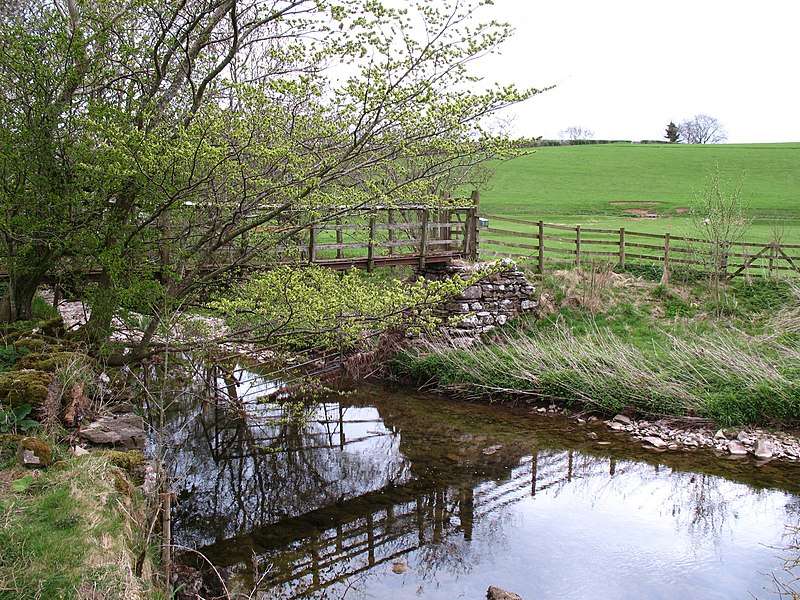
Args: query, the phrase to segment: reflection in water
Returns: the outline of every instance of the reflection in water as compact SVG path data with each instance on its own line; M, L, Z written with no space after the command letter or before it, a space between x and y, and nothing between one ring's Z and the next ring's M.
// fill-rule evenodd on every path
M262 598L479 598L492 583L533 598L726 598L769 597L770 574L781 567L781 559L768 546L778 546L786 523L797 522L797 470L718 462L719 474L689 469L673 455L635 457L636 449L615 437L611 447L585 441L586 431L555 420L508 410L374 390L317 404L297 420L297 407L276 401L277 386L246 372L203 374L217 391L213 401L193 403L169 414L169 437L179 496L173 520L178 543L198 548L216 564L237 572L235 584L245 591L258 583ZM782 490L762 489L766 478L787 477ZM186 386L203 386L198 377Z

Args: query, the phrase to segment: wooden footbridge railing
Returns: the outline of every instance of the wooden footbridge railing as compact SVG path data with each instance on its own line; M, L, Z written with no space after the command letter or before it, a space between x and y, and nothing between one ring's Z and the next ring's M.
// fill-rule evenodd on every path
M438 208L415 206L367 207L329 218L321 218L297 231L290 240L275 249L283 262L316 264L336 269L358 268L371 270L379 266L391 266L409 264L424 268L426 264L446 262L454 258L478 259L478 228L477 203L469 206Z

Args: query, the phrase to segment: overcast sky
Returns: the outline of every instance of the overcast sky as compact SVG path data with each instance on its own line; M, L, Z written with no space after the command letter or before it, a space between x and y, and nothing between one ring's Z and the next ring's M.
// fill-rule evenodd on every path
M569 125L593 130L595 139L662 139L669 120L680 121L699 113L711 114L726 127L730 143L800 141L800 0L669 0L494 0L494 7L486 7L482 14L512 23L517 33L503 48L502 55L485 58L474 70L489 80L539 88L554 84L558 87L513 108L513 134L520 136L540 136L553 139Z

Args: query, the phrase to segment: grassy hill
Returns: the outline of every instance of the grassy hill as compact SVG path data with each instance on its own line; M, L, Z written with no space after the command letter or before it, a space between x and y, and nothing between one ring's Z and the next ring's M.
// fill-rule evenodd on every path
M593 223L597 226L613 228L623 226L648 231L683 230L689 220L681 210L691 206L697 191L702 190L708 171L718 164L722 173L734 182L744 181L742 196L757 232L769 230L779 223L783 227L800 225L800 143L733 145L683 145L614 143L616 144L543 147L529 154L498 165L496 174L481 195L482 209L485 213L561 223ZM662 217L673 219L668 225L665 219L636 219L635 226L630 222L637 217L628 210L642 207L653 209ZM611 204L657 202L653 205Z

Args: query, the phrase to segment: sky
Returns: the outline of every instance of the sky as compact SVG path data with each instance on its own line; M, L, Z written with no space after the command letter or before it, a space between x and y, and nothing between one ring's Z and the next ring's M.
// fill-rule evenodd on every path
M494 0L494 6L485 7L480 16L509 22L516 29L513 38L503 45L500 56L484 57L472 70L487 82L513 83L520 87L557 87L505 112L513 136L559 138L559 132L573 125L594 131L594 139L663 139L668 122L679 122L702 112L718 119L727 130L729 143L800 142L800 0L574 0Z

